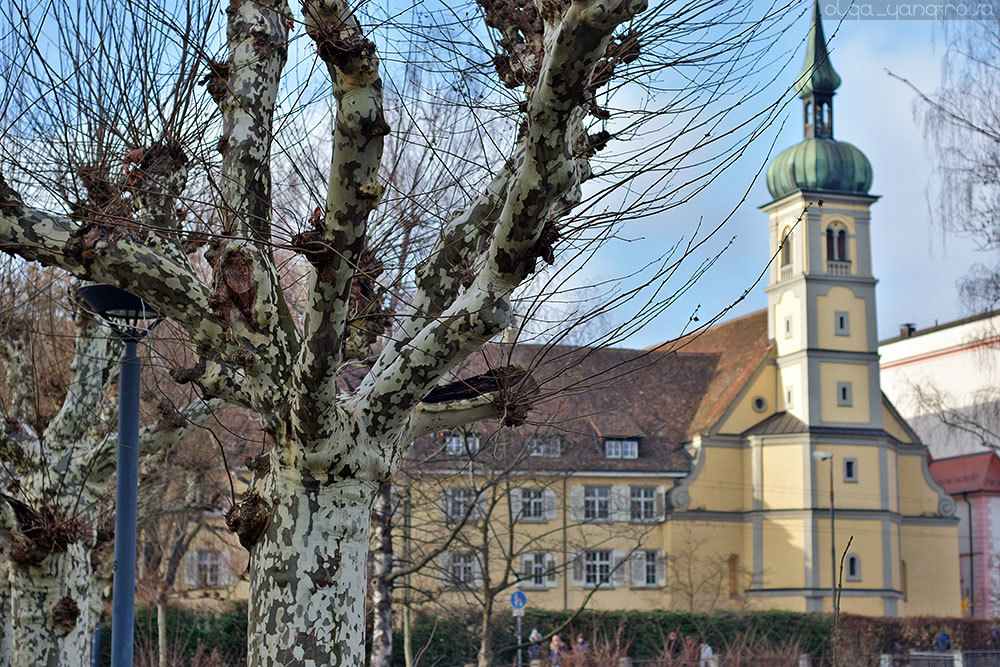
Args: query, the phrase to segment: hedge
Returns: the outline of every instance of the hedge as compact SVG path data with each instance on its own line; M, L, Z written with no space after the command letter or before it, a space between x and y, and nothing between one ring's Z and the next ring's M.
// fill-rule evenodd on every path
M723 612L707 614L662 610L654 611L584 611L561 634L566 641L579 632L594 641L621 641L635 659L658 658L670 631L707 641L720 652L731 646L751 645L755 650L776 650L793 645L809 655L820 656L829 654L833 620L829 615L780 611ZM859 664L883 653L902 653L914 649L930 649L941 630L949 633L954 649L1000 649L1000 641L992 635L996 621L962 618L909 617L905 618L881 618L842 614L837 654L845 664ZM247 609L245 603L223 612L198 611L175 607L168 607L167 634L173 664L195 664L244 665L246 659ZM447 667L474 662L478 647L479 615L474 608L444 614L418 610L413 614L412 645L415 654L421 654L420 664ZM156 608L136 608L136 653L152 656L156 654ZM498 664L509 663L513 653L515 620L508 614L498 614L491 628ZM572 615L568 612L527 609L522 626L525 638L533 627L546 634L566 622ZM110 665L111 626L102 626L101 665ZM403 632L394 632L394 665L403 666Z

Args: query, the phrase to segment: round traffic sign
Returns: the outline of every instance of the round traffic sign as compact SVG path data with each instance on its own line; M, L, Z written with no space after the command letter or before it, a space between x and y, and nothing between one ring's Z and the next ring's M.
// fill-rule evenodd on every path
M525 607L527 602L525 593L518 591L511 595L510 602L512 607L516 609L520 609Z

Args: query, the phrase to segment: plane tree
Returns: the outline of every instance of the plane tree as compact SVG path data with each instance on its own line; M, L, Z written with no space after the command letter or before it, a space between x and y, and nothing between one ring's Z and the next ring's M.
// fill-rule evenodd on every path
M579 266L628 217L649 217L686 201L707 185L767 128L774 112L747 77L767 59L773 36L766 31L783 8L736 3L670 3L649 9L645 0L483 0L474 6L441 8L407 20L393 10L332 0L306 0L294 11L282 0L231 0L225 11L225 37L212 32L212 7L183 4L180 17L147 5L98 3L88 19L58 4L56 29L36 26L30 5L5 12L10 29L3 54L11 74L2 101L8 122L0 188L0 249L31 262L58 267L83 280L113 284L143 298L169 320L178 339L197 359L173 369L173 379L258 414L270 447L252 463L252 486L226 519L250 553L249 664L357 665L363 660L369 515L379 487L396 473L408 444L425 434L488 418L514 426L525 416L539 385L525 369L495 368L472 379L455 380L452 371L510 326L514 305L527 289L538 302L568 282L543 275L545 265ZM385 244L375 242L385 190L386 85L398 93L415 80L383 65L379 53L413 38L428 44L414 61L443 78L466 104L427 92L421 100L448 99L448 112L480 118L477 137L501 157L465 167L462 206L440 216L436 191L407 193L433 221L437 240L408 262L406 279L387 280ZM291 190L275 180L271 163L287 153L287 117L317 94L310 68L326 69L333 130L326 188L308 220L289 220L275 204ZM699 245L691 240L666 251L642 285L649 288L629 326L647 321L663 307L656 290ZM35 162L55 150L74 156L50 171ZM642 291L616 293L620 303ZM419 96L396 95L404 106Z

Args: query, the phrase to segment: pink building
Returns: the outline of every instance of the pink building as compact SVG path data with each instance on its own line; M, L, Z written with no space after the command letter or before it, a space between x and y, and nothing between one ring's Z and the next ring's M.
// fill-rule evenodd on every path
M1000 457L994 450L981 453L939 459L929 463L931 475L956 501L956 514L959 518L959 543L961 590L964 614L984 618L1000 618Z

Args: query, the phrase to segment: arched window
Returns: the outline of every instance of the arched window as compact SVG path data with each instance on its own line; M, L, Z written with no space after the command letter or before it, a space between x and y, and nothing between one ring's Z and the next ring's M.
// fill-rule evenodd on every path
M782 232L779 241L781 244L780 260L781 266L787 266L792 263L791 246L790 230L787 226Z
M845 566L845 579L849 581L861 581L861 563L860 558L855 552L847 555Z
M813 108L812 102L807 102L805 106L805 124L812 124L813 120L812 116Z
M828 261L848 261L846 244L847 236L845 229L836 225L829 225L826 231L826 241L827 257Z

